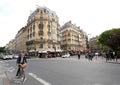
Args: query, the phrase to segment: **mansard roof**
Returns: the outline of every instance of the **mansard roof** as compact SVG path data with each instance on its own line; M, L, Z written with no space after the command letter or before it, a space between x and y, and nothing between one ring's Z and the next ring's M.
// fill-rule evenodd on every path
M80 27L78 27L75 25L70 22L72 21L69 21L65 23L61 28L61 30L68 28L72 28L78 30L80 30Z
M51 16L55 18L59 18L58 17L55 12L46 7L43 7L39 6L36 10L32 12L28 18L28 20L33 18L31 17L33 17L37 14L40 13L43 9L44 11L44 13L49 14L47 15Z

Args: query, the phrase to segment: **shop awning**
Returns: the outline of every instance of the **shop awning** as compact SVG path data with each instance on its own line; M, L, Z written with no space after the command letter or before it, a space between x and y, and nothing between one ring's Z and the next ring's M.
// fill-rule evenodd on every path
M47 51L38 51L38 53L47 53Z

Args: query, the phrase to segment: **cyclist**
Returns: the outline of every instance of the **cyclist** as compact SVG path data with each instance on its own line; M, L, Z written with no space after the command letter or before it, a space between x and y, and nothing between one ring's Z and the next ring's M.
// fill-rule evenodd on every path
M25 56L24 57L24 53L20 53L19 57L17 59L16 63L18 64L18 68L16 76L17 78L20 71L20 68L25 69L27 65L27 60Z

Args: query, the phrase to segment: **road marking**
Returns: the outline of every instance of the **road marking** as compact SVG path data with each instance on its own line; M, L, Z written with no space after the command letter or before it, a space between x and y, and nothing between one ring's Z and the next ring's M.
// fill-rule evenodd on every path
M11 67L8 68L9 73L10 72L12 72L16 69L15 68L11 66Z
M26 77L23 82L24 83L27 79Z
M46 81L41 78L37 77L37 75L33 73L29 73L30 77L31 76L37 80L44 85L52 85L50 83Z
M7 71L12 72L16 69L12 68L14 69L10 69Z

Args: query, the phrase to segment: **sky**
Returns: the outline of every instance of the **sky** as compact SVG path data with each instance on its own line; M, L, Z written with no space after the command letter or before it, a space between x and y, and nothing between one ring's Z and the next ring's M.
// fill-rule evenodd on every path
M65 23L71 20L73 24L77 25L75 26L80 26L80 29L83 29L88 35L88 37L92 37L98 35L107 30L114 28L120 28L120 1L118 0L1 0L0 3L0 46L4 46L9 43L10 40L15 38L15 36L20 29L25 26L26 26L28 17L29 16L31 11L34 11L37 7L38 6L44 6L55 12L59 18L59 22L61 26Z

